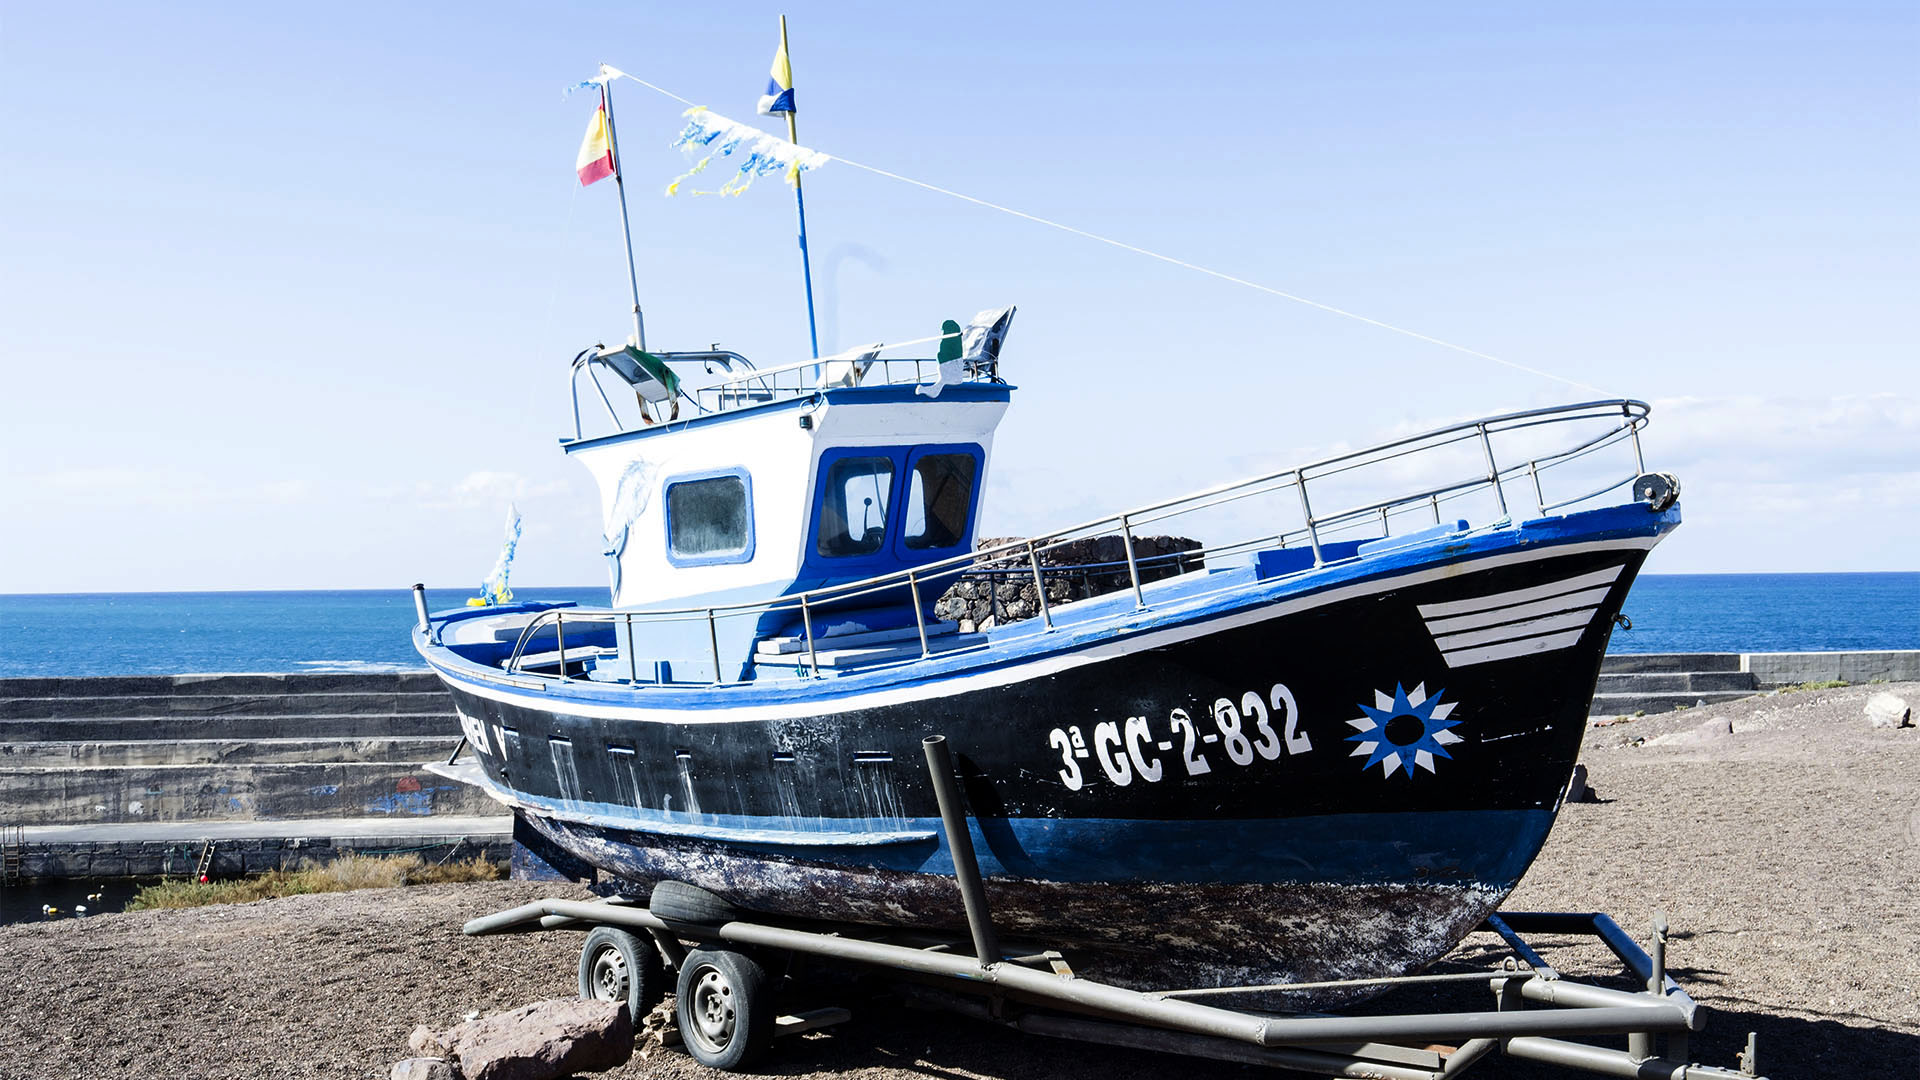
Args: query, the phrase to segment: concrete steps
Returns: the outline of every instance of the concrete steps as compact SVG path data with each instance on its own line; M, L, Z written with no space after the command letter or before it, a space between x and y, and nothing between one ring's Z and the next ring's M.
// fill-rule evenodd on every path
M0 697L164 696L178 694L239 694L274 695L322 693L441 692L439 680L429 672L410 673L319 673L172 675L16 678L0 680Z
M1608 656L1603 663L1589 715L1609 716L1667 712L1677 708L1735 700L1759 693L1763 688L1751 672L1745 671L1741 654L1657 654Z
M278 694L183 693L159 695L109 695L0 696L0 719L18 719L171 716L271 716L352 715L382 716L428 712L447 712L450 701L444 691L360 693L340 692L293 692Z
M87 823L175 821L205 822L368 817L427 817L437 814L475 816L497 813L498 805L474 788L433 775L416 762L306 763L207 765L32 769L0 768L0 785L7 793L9 823L30 826Z
M446 756L450 742L443 732L423 737L364 738L271 738L256 740L220 739L94 741L45 741L0 743L0 769L42 768L156 767L161 766L305 762L420 762Z
M196 827L218 823L490 816L501 809L477 790L433 776L422 764L445 758L460 738L451 700L430 674L302 674L281 675L155 676L0 680L0 823L33 826L126 825L189 821Z
M437 712L268 715L164 715L64 718L0 719L0 743L199 740L210 739L273 739L295 734L320 739L446 736L457 740L459 727L449 699L443 698Z

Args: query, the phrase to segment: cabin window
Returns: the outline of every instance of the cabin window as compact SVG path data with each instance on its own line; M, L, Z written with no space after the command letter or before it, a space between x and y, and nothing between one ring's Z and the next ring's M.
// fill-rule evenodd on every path
M888 519L888 503L895 463L889 456L843 458L831 464L824 487L817 544L819 555L834 557L871 554L881 549L885 542Z
M960 543L966 537L976 465L973 455L964 453L939 453L920 456L914 462L910 473L903 539L906 547L915 550L946 548Z
M751 558L753 545L749 484L744 473L729 473L720 475L673 481L666 486L668 549L670 560L679 565L724 562L745 562Z

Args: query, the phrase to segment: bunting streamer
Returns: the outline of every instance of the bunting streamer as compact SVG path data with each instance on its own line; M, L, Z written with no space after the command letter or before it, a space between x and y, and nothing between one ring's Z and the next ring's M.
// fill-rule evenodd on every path
M819 154L811 168L838 159L843 165L1066 233L1234 284L1446 349L1562 383L1606 397L1618 396L1586 383L1406 328L1169 255L918 179L856 161ZM684 105L695 106L693 101L659 85L607 65L601 65L601 79L624 78Z
M467 599L467 606L494 606L512 603L513 595L508 584L510 571L522 530L522 520L516 506L510 503L506 522L503 546L494 566L481 584L481 596Z
M778 171L789 186L797 186L800 173L815 170L831 160L829 156L716 114L702 106L696 106L683 113L688 122L671 145L692 152L706 151L689 170L673 180L665 189L668 196L676 195L685 181L702 172L717 158L739 156L740 164L735 174L718 189L711 191L690 190L691 194L741 195L759 178Z

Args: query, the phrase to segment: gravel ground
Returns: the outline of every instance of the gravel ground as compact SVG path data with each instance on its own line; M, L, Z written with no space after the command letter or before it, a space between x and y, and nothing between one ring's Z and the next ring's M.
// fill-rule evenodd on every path
M1748 1030L1759 1033L1760 1069L1775 1078L1920 1075L1920 730L1869 730L1861 712L1868 693L1887 689L1920 706L1920 683L1779 694L1593 728L1584 757L1599 801L1571 804L1508 909L1606 910L1638 937L1661 910L1673 925L1671 971L1708 1009L1708 1031L1693 1042L1694 1059L1729 1067ZM552 886L507 882L298 897L227 907L103 916L0 928L0 1079L383 1077L416 1023L448 1027L470 1009L488 1013L574 992L577 935L554 933L467 940L457 932L464 919L545 895L586 895ZM880 992L844 988L835 1000L855 1009L852 1024L783 1042L766 1068L773 1074L850 1076L882 1080L1027 1077L1250 1076L1273 1073L1013 1034L983 1023L902 1009ZM604 1076L612 1079L712 1076L678 1053L656 1051ZM1620 984L1618 965L1589 945L1549 954L1567 973ZM1498 1057L1476 1066L1472 1075L1523 1078L1563 1075ZM1484 962L1495 950L1478 935L1443 963L1457 967ZM1442 1005L1483 1008L1484 991ZM1401 996L1385 1005L1412 1008L1424 1003Z

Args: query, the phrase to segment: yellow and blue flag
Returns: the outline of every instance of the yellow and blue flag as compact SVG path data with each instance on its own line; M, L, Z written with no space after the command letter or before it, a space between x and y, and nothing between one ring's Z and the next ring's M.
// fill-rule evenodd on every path
M758 112L763 115L795 112L792 77L785 36L783 19L782 37L771 65L767 92L759 98Z

